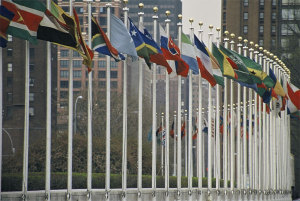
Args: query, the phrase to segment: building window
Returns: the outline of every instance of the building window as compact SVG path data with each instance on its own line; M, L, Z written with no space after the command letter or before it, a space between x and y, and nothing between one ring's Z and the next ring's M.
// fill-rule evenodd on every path
M34 71L35 64L31 63L29 66L30 68L30 72Z
M73 57L80 57L80 54L76 51L73 50Z
M285 49L289 46L289 40L285 38L282 38L281 41L281 46L284 50Z
M7 77L7 81L6 85L7 83L7 88L11 88L13 84L13 80L12 77Z
M12 72L13 68L12 63L8 63L7 66L7 70L8 72Z
M275 48L276 46L276 41L277 40L273 39L272 38L271 43L272 48Z
M259 46L263 46L264 44L264 43L263 39L260 39L259 42Z
M261 12L259 14L259 20L264 20L264 14L265 13Z
M111 64L111 68L117 68L118 67L118 63L116 61L112 61L110 62Z
M274 25L272 25L271 30L272 34L275 34L276 32L276 26Z
M63 78L68 78L69 74L69 71L65 70L61 70L60 73L60 77Z
M29 101L34 101L34 93L29 93Z
M272 20L275 21L276 19L276 12L272 12Z
M29 116L31 116L31 117L35 115L34 108L35 107L29 107Z
M223 23L226 23L226 12L223 12Z
M249 0L244 0L244 6L248 6L249 2Z
M7 51L7 56L12 56L13 54L13 50L10 48L8 48Z
M260 6L264 6L264 0L259 0L259 4Z
M82 60L73 60L73 67L76 68L83 66L82 65Z
M30 48L30 52L29 55L30 53L30 58L33 58L35 55L35 49L34 48Z
M60 60L60 67L69 67L69 60Z
M277 4L277 0L272 0L272 6L276 6Z
M8 92L7 95L7 102L8 104L12 104L13 98L13 94L10 92Z
M106 61L105 60L102 60L98 61L98 67L101 68L105 68L106 66Z
M69 55L69 50L61 50L60 52L60 56L63 57L68 57Z
M32 87L34 86L35 79L33 78L29 78L29 86Z
M68 91L60 91L60 99L64 99L68 98Z
M259 32L261 35L264 31L264 27L265 26L261 25L259 27Z
M12 118L13 114L13 107L11 106L7 106L6 109L6 118L8 119Z
M244 12L244 20L248 20L248 12Z
M115 89L116 87L117 89L117 81L111 81L111 88Z
M227 4L227 0L223 0L223 9L226 9Z
M68 81L60 81L60 88L68 88Z
M73 71L73 78L81 78L82 74L82 72L77 70L75 71Z
M248 33L248 25L244 25L243 28L243 33L246 34Z
M8 42L12 42L13 41L13 37L10 35L7 36Z
M98 71L98 78L105 78L106 76L106 71Z
M111 78L117 78L118 76L118 72L116 71L111 71Z
M73 87L76 88L81 88L81 81L73 81Z
M106 84L106 82L104 81L99 81L98 83L98 87L101 88L105 88Z

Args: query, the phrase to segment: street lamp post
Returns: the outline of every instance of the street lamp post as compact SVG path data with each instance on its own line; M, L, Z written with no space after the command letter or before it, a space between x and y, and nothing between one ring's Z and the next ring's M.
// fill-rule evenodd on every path
M76 110L77 112L76 108L77 110L77 105L78 99L82 99L83 98L81 95L77 97L75 103L74 119L74 134L76 134L76 123L77 117Z

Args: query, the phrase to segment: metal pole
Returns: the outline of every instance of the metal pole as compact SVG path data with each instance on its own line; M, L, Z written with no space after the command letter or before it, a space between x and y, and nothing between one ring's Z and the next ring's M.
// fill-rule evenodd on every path
M259 104L258 115L259 113L258 120L259 118L258 126L259 124L258 133L258 154L258 183L259 195L262 200L263 181L263 174L262 167L263 169L262 158L262 110L262 98L259 97ZM263 56L262 52L263 48L261 47L259 47L259 51L260 51L258 55L259 57L259 64L262 65L263 65Z
M252 116L253 114L252 109L252 105L253 101L252 98L253 94L253 90L249 88L248 90L249 96L248 101L249 99L249 116L248 114L249 122L249 137L248 141L249 145L249 182L249 189L251 193L250 194L251 200L252 198L252 189L254 188L253 181L254 181L253 174L253 165L254 161L253 154L253 138L252 134L253 134L252 130L253 126L252 127L253 120ZM249 56L252 61L253 58L253 50L254 52L253 45L254 44L251 40L249 44L250 45L249 52Z
M138 99L138 176L137 184L138 190L138 197L139 201L141 199L142 181L142 121L142 109L143 87L143 64L141 58L139 61L139 80ZM138 13L139 19L139 29L141 30L143 27L143 19L144 11L143 13L142 11ZM142 9L144 5L141 2L139 5L140 9Z
M47 107L46 116L46 162L45 167L46 165L45 182L45 194L46 200L50 200L51 199L50 195L51 181L51 89L52 91L51 83L52 79L51 78L51 43L47 41L46 45L47 63L47 92L46 99L47 97L46 103ZM47 9L50 9L50 0L47 0ZM0 122L1 126L3 122ZM0 174L0 178L2 178L1 177L1 173ZM1 190L1 185L0 183L0 188ZM2 107L2 103L1 105L0 107ZM1 172L1 169L0 168L0 172ZM0 182L1 183L1 179Z
M3 120L3 116L1 113L0 118L0 199L1 201L2 193L2 160L2 150L3 144L2 140L3 132L2 130L3 126L2 127ZM0 111L4 110L3 109L3 81L2 83L3 77L3 58L2 54L3 52L3 48L0 48L0 76L1 80L0 85ZM0 4L1 6L1 1Z
M163 177L164 173L164 147L163 142L164 144L163 140L164 124L164 114L162 111L161 122L162 129L161 138L161 174Z
M69 71L69 85L68 104L68 173L67 196L67 200L72 200L72 160L73 152L72 154L73 142L73 72L72 57L72 53L70 54ZM73 9L72 2L74 0L70 0L70 4L69 6L70 12L70 16L73 16L72 7Z
M157 99L156 96L157 91L156 86L156 74L157 64L153 63L152 68L153 72L152 91L153 96L152 99L152 185L153 195L155 195L156 191L156 168L157 152L157 148L156 132L155 134L157 125L156 127L157 122L156 115L156 103ZM157 14L158 8L156 7L153 8L154 14L154 16L152 16L153 20L154 38L155 42L157 39L157 24L158 16ZM153 196L153 200L156 199L156 196Z
M87 113L88 117L88 124L87 145L87 195L88 201L92 200L91 196L92 182L92 105L93 101L92 92L92 76L93 72L88 73L88 109ZM92 35L91 20L91 4L93 0L89 0L88 3L88 37L89 47L93 46L92 45L91 39ZM110 38L110 13L107 14L108 21L107 26L108 34L108 38ZM77 119L76 112L75 114L75 119Z
M29 49L29 42L25 40L25 103L24 110L25 108L24 117L24 139L23 158L23 182L22 189L23 193L22 198L23 200L27 200L28 180L28 162L29 142L29 85L30 73L29 64L30 60Z
M175 133L176 129L176 111L174 111L174 121L173 119L174 125L173 129L174 133L174 169L173 176L176 176L177 164L176 166L177 162L176 164L177 159L176 161L177 153L177 144L176 146L177 138L178 137L176 131Z
M188 149L187 145L188 137L189 137L187 132L188 132L187 112L187 110L185 110L185 116L184 118L185 126L184 130L185 128L185 137L184 135L185 140L184 138L185 144L185 175L187 178L188 174L187 176L188 168L188 161L187 163L188 153L187 155Z
M123 195L122 197L123 201L126 201L127 178L127 61L128 57L127 54L125 60L123 63L123 126L122 155L122 187ZM127 6L127 2L125 1L124 0L125 6L123 9L124 13L124 24L127 29L128 27L128 13L129 9ZM155 128L153 129L152 127L152 130L155 130Z
M111 102L111 97L110 88L111 90L110 83L110 77L111 69L110 60L110 56L106 56L106 172L105 187L106 195L106 199L109 200L110 190L110 154L111 148L110 150L111 130L111 123L110 121L111 115L110 113L111 107L110 100ZM107 10L107 32L108 40L110 37L110 18L111 4L107 2L106 6Z
M74 112L74 134L76 134L77 130L77 105L78 99L82 99L82 96L78 96L75 101Z
M179 199L181 195L181 177L182 165L181 146L181 111L182 113L181 106L181 77L182 76L178 75L178 93L177 100L178 105L177 112L178 116L177 121L177 130L178 148L177 157L178 161L177 164L177 193ZM178 39L179 49L182 49L181 36L182 28L182 24L181 19L182 21L182 15L180 14L178 15L179 23L177 23L178 29Z

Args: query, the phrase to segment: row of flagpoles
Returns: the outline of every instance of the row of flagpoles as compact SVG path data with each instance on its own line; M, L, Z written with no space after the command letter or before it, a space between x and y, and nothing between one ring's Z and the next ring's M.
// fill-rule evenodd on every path
M213 111L212 98L212 85L208 84L208 152L206 153L202 148L205 143L203 139L202 126L203 117L202 112L202 100L204 96L202 90L202 78L196 63L196 70L190 65L188 76L189 85L188 122L188 138L187 163L186 167L188 180L188 192L192 194L193 189L192 182L193 173L192 168L192 118L193 114L192 105L193 92L192 87L192 78L198 76L199 101L198 122L198 134L196 147L197 157L197 170L199 199L203 199L202 195L203 187L202 183L204 155L208 155L208 195L210 196L213 189L212 185L213 169L216 180L216 189L221 190L220 179L224 180L223 189L232 191L236 190L248 189L264 191L265 195L271 190L289 190L288 169L288 162L290 146L289 141L289 119L286 108L281 112L281 119L277 115L274 109L266 115L267 107L259 99L254 91L238 84L236 92L234 80L224 77L223 105L221 102L221 89L219 84L216 85L216 104ZM248 40L244 40L245 45L243 46L241 37L237 46L237 52L241 55L248 56L264 67L263 71L268 72L270 67L279 79L283 79L285 84L289 79L288 70L283 71L283 64L269 54L263 54L262 48L254 50L252 46L247 47ZM29 44L26 40L25 106L23 176L23 194L26 198L28 186L29 108ZM46 182L45 189L48 201L50 199L51 129L51 74L50 43L47 42L47 132L46 165ZM127 64L127 56L123 64L123 102L122 183L123 199L126 200L127 180ZM138 130L138 165L137 186L138 198L142 200L142 125L143 69L144 63L139 59ZM110 200L110 83L110 56L107 56L106 77L106 171L105 188L106 198ZM72 200L72 182L73 98L73 68L70 61L69 72L69 106L68 129L68 175L67 198ZM155 62L152 66L153 79L152 124L152 181L153 199L155 199L157 169L156 171L157 151L156 130L157 126L156 107L156 66ZM88 91L88 115L87 192L88 200L91 200L92 186L92 77L89 72ZM170 130L169 91L169 75L166 71L166 92L165 119L162 124L166 128L164 165L165 185L165 192L170 192L169 185L170 166L169 137ZM176 158L177 182L177 196L181 197L182 189L181 179L182 171L182 158L181 137L177 137L175 141L177 154ZM178 74L178 104L176 120L177 128L175 132L177 136L181 136L182 122L181 109L181 86L182 78ZM182 32L182 23L178 22L178 47L183 58L188 43L181 43L186 37ZM91 12L92 0L88 4L88 45L92 47L92 25ZM229 39L228 32L225 32L224 47L235 51L234 35L230 35L233 40ZM207 52L210 58L214 57L208 52L213 49L213 26L210 26ZM111 33L110 25L111 15L110 10L111 4L107 3L107 38L110 39ZM157 33L157 8L154 8L153 24L154 30L154 41L158 42ZM192 25L194 20L190 19L190 46L197 42ZM143 30L143 4L138 4L141 9L139 13L139 30ZM128 27L128 9L125 5L124 9L124 26ZM221 141L220 130L220 120L221 112L223 112L223 141ZM243 141L235 137L235 131L240 137L241 127L241 116L243 120ZM169 31L170 19L166 19L166 33L169 38ZM220 29L216 29L218 33L216 44L220 48ZM198 37L202 41L202 24L201 22ZM247 117L249 121L249 138L247 143ZM237 111L234 113L234 97L237 97L236 104ZM227 116L230 116L231 129L226 128L229 124ZM72 1L70 1L70 17L72 14ZM168 48L178 52L174 45L171 49L168 42ZM48 0L46 5L50 10L50 1ZM214 114L216 117L214 121L215 128L212 127ZM253 113L255 122L252 127L252 119ZM131 28L130 36L134 35ZM255 194L255 196L262 196L262 194ZM167 16L171 13L166 11ZM230 181L229 187L226 182ZM271 145L277 144L275 148ZM271 106L276 102L272 101ZM236 115L237 119L232 117Z

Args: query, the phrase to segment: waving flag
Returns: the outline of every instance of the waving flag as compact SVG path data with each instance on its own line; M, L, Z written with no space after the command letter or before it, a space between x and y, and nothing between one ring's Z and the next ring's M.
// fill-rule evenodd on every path
M199 41L195 34L194 36L195 48L197 60L200 71L202 77L208 81L211 85L211 86L215 86L217 83L215 78L214 77L213 73L212 62L210 58L209 54L206 48L204 43Z
M111 14L111 36L110 41L113 47L114 47L121 53L123 53L131 56L135 58L139 57L138 56L135 47L134 43L127 29L121 20L115 16L116 15Z
M64 12L62 8L61 8L52 1L51 0L51 5L50 10L46 10L43 18L38 28L37 33L37 38L40 40L48 41L77 51L81 54L85 54L82 50L76 34L76 27L75 20L66 13Z
M199 70L198 63L197 63L195 50L192 43L188 37L183 33L182 34L181 40L182 46L182 59L188 64L190 69L192 70L193 74L199 74Z
M76 32L78 39L78 41L83 51L82 58L83 56L83 64L87 66L89 73L91 70L92 60L94 55L92 51L86 44L82 36L81 31L80 25L79 23L79 19L76 12L75 8L73 8L73 12L76 26Z
M5 7L4 6L0 6L0 25L1 23L0 30L0 47L5 48L7 44L7 36L6 32L9 25L14 16L14 14Z
M274 73L270 67L269 70L269 75L275 84L273 88L276 94L281 96L284 97L286 96L285 92L280 83L277 79Z
M151 69L150 56L150 55L147 48L145 43L141 35L143 34L138 30L138 29L133 23L130 18L128 18L129 20L130 27L130 31L129 31L134 43L137 53L138 56L144 58L145 61L148 67Z
M22 39L27 40L34 44L37 44L37 33L38 27L44 16L46 9L45 5L41 2L36 0L2 0L2 5L5 7L14 14L14 16L7 30L7 33L15 37L21 38Z
M220 50L218 48L213 42L212 44L213 48L212 49L212 53L217 60L220 66L222 72L224 76L230 77L228 78L238 79L238 75L235 73L233 68L238 69L237 65L226 55Z
M159 26L160 30L161 42L161 49L165 58L168 60L172 60L175 61L176 70L172 69L175 72L177 72L177 74L185 77L187 76L189 67L187 63L180 57L180 51L178 47L176 46L171 37L172 36L167 36L166 32L164 30L160 24Z
M91 21L92 27L92 48L96 51L100 53L114 58L116 62L117 61L123 60L126 58L121 54L119 54L119 53L111 44L107 36L100 26L99 25L97 21L93 16L92 19L92 23Z
M144 27L143 32L141 35L145 43L147 48L150 55L150 61L159 65L166 67L169 74L172 72L172 69L166 60L166 59L163 54L160 48L157 44L153 39L149 32L148 32L146 28L145 29Z
M173 139L174 137L174 133L175 135L174 130L174 119L173 121L170 132L170 135Z
M293 113L297 111L298 110L300 110L300 91L297 87L292 84L287 83L287 87L289 100L288 103L288 107L290 111L290 113Z

